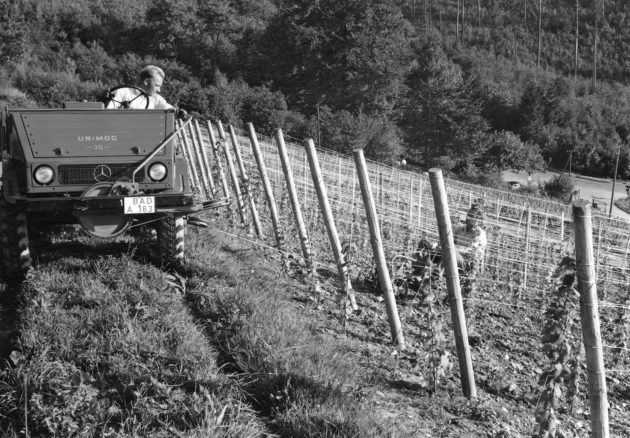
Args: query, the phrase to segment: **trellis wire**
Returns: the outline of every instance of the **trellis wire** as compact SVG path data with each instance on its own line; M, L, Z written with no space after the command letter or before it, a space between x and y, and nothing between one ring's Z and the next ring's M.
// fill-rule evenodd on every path
M541 318L551 286L552 274L573 241L570 206L500 190L476 186L445 178L452 221L462 221L473 200L484 199L488 239L483 275L479 283L486 289L483 296L475 297L472 302L485 300L495 305L526 309L534 318ZM376 207L380 219L383 244L389 261L396 254L409 254L422 239L438 242L437 223L427 175L368 161L368 169L374 190ZM355 277L375 271L364 210L362 206L352 158L329 150L317 148L318 157L341 239L353 249L350 259ZM598 289L605 298L601 306L602 330L607 345L614 345L614 335L621 329L615 322L628 294L628 265L626 260L630 246L630 226L624 220L595 216L594 244L599 255L597 262ZM325 229L302 145L287 140L287 151L304 211L304 218L314 247L329 248ZM259 144L278 206L288 252L299 253L299 243L276 146L271 138L258 134ZM240 144L244 162L252 179L250 189L258 201L261 217L268 217L247 135L243 130L235 129ZM335 266L332 251L325 250L314 255L319 265ZM608 353L606 363L619 369L629 364L627 356L620 363ZM522 336L530 336L533 342L538 342L539 333L535 330ZM523 263L527 259L527 286L523 284ZM526 230L530 225L529 243L525 246ZM529 225L526 217L528 208L530 213ZM263 234L269 236L274 234L268 231Z

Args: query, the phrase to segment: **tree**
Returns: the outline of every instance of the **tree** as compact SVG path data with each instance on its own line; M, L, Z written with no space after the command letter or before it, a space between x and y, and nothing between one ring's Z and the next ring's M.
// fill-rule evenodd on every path
M519 137L510 131L501 131L488 135L489 145L485 155L485 162L494 165L500 171L509 170L524 171L531 175L532 173L544 170L547 165L540 151L539 146L531 142L522 142Z
M308 114L313 114L318 102L335 110L362 111L368 114L392 115L405 92L404 78L408 70L412 29L397 7L384 0L351 0L340 2L333 0L296 0L293 7L287 9L273 20L261 38L259 46L260 57L254 60L263 70L263 77L258 77L261 82L268 80L287 95L291 103L298 105Z
M195 57L190 55L198 52L193 50L198 40L197 36L201 34L203 30L198 18L198 8L196 0L186 0L175 2L168 0L156 0L146 13L146 24L144 36L144 55L150 54L169 59L183 59L191 63Z
M363 149L366 157L374 160L391 164L398 162L404 153L404 146L399 130L394 123L381 116L373 116L362 113L356 115L344 110L335 113L325 106L321 111L322 146L326 148L349 154L356 148ZM315 136L316 132L311 132L311 136Z
M476 173L484 166L481 159L487 144L484 137L489 125L481 115L481 106L477 100L473 98L473 93L464 79L461 69L449 59L439 46L430 44L420 49L417 61L418 66L410 76L408 85L410 89L409 103L404 120L404 126L409 146L409 155L413 160L422 161L428 168L437 165L448 171L462 172L471 175Z

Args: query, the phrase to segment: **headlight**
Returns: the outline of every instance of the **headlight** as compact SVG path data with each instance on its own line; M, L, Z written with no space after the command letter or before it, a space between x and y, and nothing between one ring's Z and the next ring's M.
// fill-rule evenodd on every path
M161 181L165 179L167 175L167 169L165 165L161 163L154 163L149 167L148 172L149 177L154 181L157 182Z
M33 177L36 182L41 185L46 185L53 181L55 176L54 170L50 166L46 165L41 165L35 169L34 174L33 172Z

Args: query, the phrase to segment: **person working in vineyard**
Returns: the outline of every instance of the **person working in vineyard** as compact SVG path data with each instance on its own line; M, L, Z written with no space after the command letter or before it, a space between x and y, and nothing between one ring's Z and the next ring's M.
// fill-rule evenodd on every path
M462 286L462 293L463 297L469 297L474 290L476 279L483 266L485 250L487 245L487 236L484 228L485 216L483 208L483 200L478 200L473 203L467 214L465 225L460 224L459 216L453 223L453 235L458 269ZM421 239L416 250L412 267L416 275L423 275L425 269L442 263L442 250L439 244L425 239Z
M487 236L484 229L485 217L483 200L477 200L472 205L468 212L464 226L456 226L454 230L454 241L456 248L458 261L458 265L462 274L467 277L476 277L482 268L485 251L487 244ZM470 294L472 290L465 291L463 287L463 292Z
M469 340L479 337L474 334L474 313L473 308L466 299L470 299L476 290L477 284L477 278L483 267L486 245L487 247L487 236L484 229L485 223L485 217L483 200L476 200L468 211L464 226L455 227L454 232L454 241L457 253L459 271L460 275L462 297L465 299L464 303L469 331Z

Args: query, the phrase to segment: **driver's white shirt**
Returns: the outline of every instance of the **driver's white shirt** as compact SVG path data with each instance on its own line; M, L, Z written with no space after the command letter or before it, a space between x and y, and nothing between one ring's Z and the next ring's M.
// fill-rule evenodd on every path
M108 109L117 109L122 107L119 102L131 102L129 108L132 109L173 109L174 107L167 102L161 95L157 94L149 97L148 108L146 105L146 98L139 95L141 94L139 90L132 88L120 88L114 92L113 99L109 101L106 107Z

